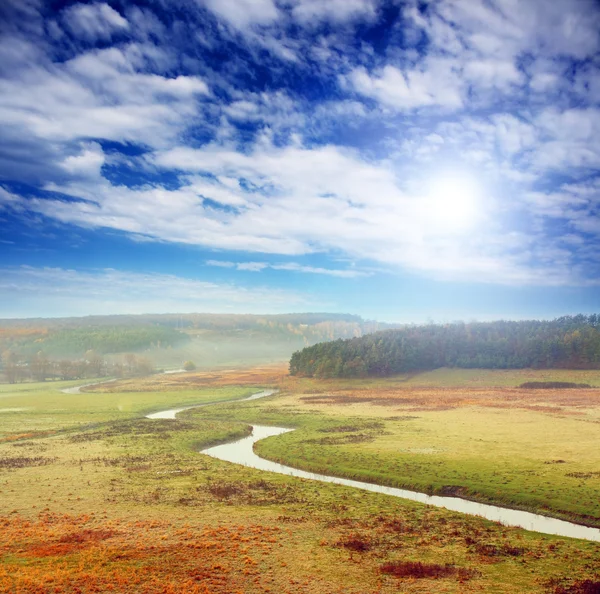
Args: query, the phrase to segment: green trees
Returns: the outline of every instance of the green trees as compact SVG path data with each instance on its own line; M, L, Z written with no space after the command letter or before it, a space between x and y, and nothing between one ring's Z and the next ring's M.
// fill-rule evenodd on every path
M27 329L0 329L0 349L17 351L27 357L32 357L42 349L48 356L69 358L82 357L87 351L94 351L100 355L140 351L154 347L165 348L179 345L190 340L188 335L168 326L153 326L149 325L127 326L82 326L81 327L40 329L28 331Z
M192 371L196 370L196 366L193 362L188 360L183 365L183 369L186 371Z
M290 362L290 374L323 377L339 377L382 376L398 373L446 367L479 368L600 368L600 316L565 316L552 321L534 321L475 323L433 324L421 326L408 326L401 329L377 332L363 337L318 344L294 353Z
M12 351L5 351L2 355L2 364L0 376L0 382L3 380L9 383L14 383L26 381L44 381L51 379L71 380L78 379L90 379L108 376L119 377L148 375L155 372L154 364L147 358L130 353L126 354L119 359L106 361L103 356L90 349L83 358L73 360L67 359L53 360L40 351L29 357L25 357Z

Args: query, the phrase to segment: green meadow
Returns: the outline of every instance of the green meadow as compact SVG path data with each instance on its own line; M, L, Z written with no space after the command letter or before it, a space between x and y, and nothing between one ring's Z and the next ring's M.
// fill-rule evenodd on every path
M109 393L83 392L76 394L63 393L63 389L81 385L82 381L58 382L49 382L13 384L0 384L0 439L7 439L21 434L71 429L79 426L108 421L138 417L153 411L182 406L241 398L257 391L247 387L232 386L165 391L137 392L133 391Z
M202 373L184 389L148 391L148 379L139 382L144 391L134 392L135 382L92 388L96 392L65 394L60 391L69 384L1 386L1 409L19 409L1 415L0 470L0 592L205 592L380 593L470 592L564 594L584 593L600 581L600 543L543 535L374 493L263 472L209 458L198 453L201 448L249 434L249 422L294 427L296 431L256 444L260 455L301 468L431 492L451 493L598 525L600 457L594 447L600 436L598 390L526 390L496 385L495 371L486 385L459 387L429 385L434 373L381 380L305 380L281 376L279 394L251 402L229 402L181 412L176 420L149 420L142 415L157 409L243 397L273 383L268 376L251 386L233 376L209 386ZM510 385L522 383L520 371ZM451 369L436 372L446 379Z

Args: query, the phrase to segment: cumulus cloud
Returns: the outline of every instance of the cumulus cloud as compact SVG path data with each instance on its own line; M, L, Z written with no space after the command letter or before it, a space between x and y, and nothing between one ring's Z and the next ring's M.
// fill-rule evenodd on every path
M278 148L264 142L247 154L213 146L200 149L181 148L169 150L157 156L155 164L169 169L175 167L190 174L190 183L174 190L161 187L130 188L112 185L103 179L47 188L86 199L82 201L28 198L26 202L29 209L58 221L86 227L111 228L159 240L199 245L214 248L288 255L335 252L444 279L477 279L481 282L555 284L581 281L567 264L558 266L540 265L531 249L533 243L551 250L553 242L526 234L507 233L502 227L493 203L483 199L476 225L458 234L443 216L432 217L426 197L410 188L405 188L387 163L366 163L356 153L329 146L316 149L297 147ZM255 270L266 267L320 274L332 274L328 270L291 263L277 264L251 263L235 265L240 269ZM337 276L356 276L356 271L343 271ZM198 182L210 178L210 183Z
M77 4L70 6L63 11L62 15L62 19L65 25L73 35L87 41L104 40L109 40L114 33L129 29L129 22L110 6L105 3L93 3L91 4Z
M279 12L275 3L273 0L197 0L215 14L218 18L223 20L238 29L244 29L253 25L267 25L277 20L279 16Z
M463 84L453 62L441 59L429 61L421 68L403 71L391 65L387 65L377 72L371 74L363 67L355 69L346 77L342 77L343 81L348 82L353 89L360 94L377 100L387 106L399 109L411 109L423 107L436 106L451 108L458 108L462 106L462 94Z
M136 66L141 48L134 43L124 48L90 51L60 64L40 63L14 71L11 75L0 80L0 126L19 127L22 135L54 142L91 138L98 138L139 143L153 146L162 144L176 137L190 119L199 115L198 97L206 96L209 90L205 81L197 76L184 76L170 77L140 72Z
M292 14L295 19L306 25L311 25L326 20L334 22L343 22L355 19L364 18L370 19L374 18L376 14L377 2L373 0L293 0L292 5Z
M246 252L209 265L251 271L270 269L353 278L361 271L262 261L261 253L292 257L318 252L322 258L340 255L438 278L510 283L564 284L588 282L595 270L586 237L599 233L597 188L582 182L597 175L600 164L600 78L598 66L600 13L592 0L532 0L523 4L510 0L402 2L398 23L387 26L376 0L197 0L182 7L186 19L133 6L121 13L104 3L74 4L46 20L41 2L9 0L3 9L13 16L0 26L0 175L46 191L47 195L6 184L0 195L0 206L84 228L117 229L138 240L164 241ZM478 201L476 223L458 232L428 207L427 182L449 169L466 170L484 189ZM570 187L558 185L556 175L574 180Z

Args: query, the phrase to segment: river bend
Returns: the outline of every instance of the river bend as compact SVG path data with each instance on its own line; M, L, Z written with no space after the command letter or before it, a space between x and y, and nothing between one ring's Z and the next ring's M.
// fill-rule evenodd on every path
M251 435L232 442L204 449L200 453L225 461L242 465L260 470L311 480L342 485L401 498L457 512L481 517L512 527L517 527L536 532L600 542L600 529L579 525L562 520L528 512L479 503L455 497L433 496L413 491L305 471L274 462L260 457L253 451L253 445L259 440L283 434L294 430L286 428L253 425ZM177 413L187 409L219 403L204 403L206 404L167 410L147 416L149 418L175 419ZM271 395L277 391L272 390L258 393L236 402L252 400Z

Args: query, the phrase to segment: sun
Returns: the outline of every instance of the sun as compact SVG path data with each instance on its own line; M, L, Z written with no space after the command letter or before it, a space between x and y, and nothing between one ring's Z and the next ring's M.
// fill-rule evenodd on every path
M479 183L474 177L463 173L444 173L434 177L427 187L423 206L426 218L438 228L447 232L459 232L467 230L474 225L481 211L482 191Z

